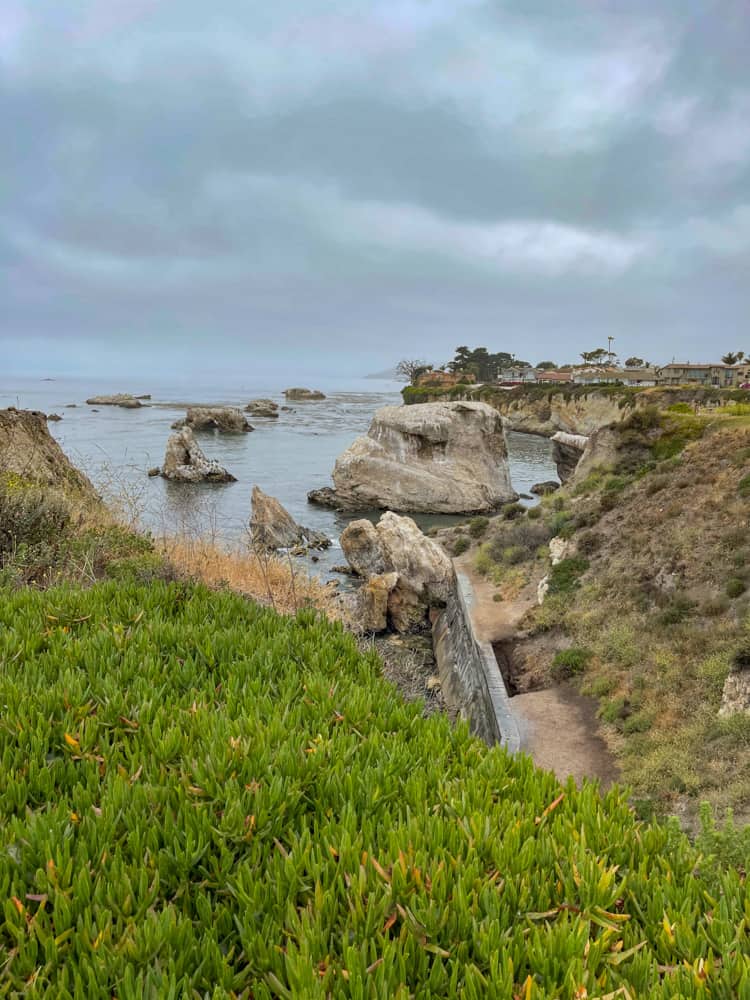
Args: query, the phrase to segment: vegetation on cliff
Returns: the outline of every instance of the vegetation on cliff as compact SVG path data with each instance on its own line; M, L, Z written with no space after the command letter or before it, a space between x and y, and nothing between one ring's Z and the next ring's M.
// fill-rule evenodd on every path
M380 678L376 658L361 655L347 633L309 613L285 619L233 595L184 584L139 585L110 582L90 589L0 592L0 693L6 724L0 727L0 754L6 779L0 792L0 883L2 894L0 985L4 994L55 998L234 997L529 997L640 995L659 997L740 996L750 988L747 893L739 875L702 857L674 827L638 823L619 790L601 798L594 787L563 787L528 761L488 749L442 717L424 718Z
M598 697L603 728L642 810L677 811L693 822L704 798L720 810L732 808L747 821L750 808L750 714L719 714L725 680L736 667L738 652L747 647L750 624L750 510L750 420L740 404L715 412L672 403L667 411L640 406L609 436L604 461L529 512L504 511L483 531L474 559L476 567L496 584L498 599L513 599L549 573L546 601L527 616L525 637L516 648L519 690L527 690L573 675L584 693ZM560 562L551 568L548 541L555 536L568 544ZM575 671L555 653L575 649ZM458 549L468 549L467 535L459 536Z

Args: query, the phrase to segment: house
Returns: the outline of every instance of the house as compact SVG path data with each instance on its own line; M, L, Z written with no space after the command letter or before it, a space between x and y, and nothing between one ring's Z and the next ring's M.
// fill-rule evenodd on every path
M511 385L518 385L536 382L536 370L527 366L514 366L500 371L497 379L500 384Z
M635 368L631 369L622 369L619 373L619 379L624 384L630 386L638 386L643 387L656 386L657 382L657 371L653 368Z
M601 366L588 366L574 369L571 374L574 382L581 385L614 384L621 381L621 374L620 370L613 367Z
M476 380L473 373L463 372L454 373L439 369L425 371L417 377L414 384L419 387L446 388L451 388L460 384L462 385L474 383Z
M665 386L694 385L721 388L733 388L750 379L750 363L745 363L734 365L728 365L721 363L704 363L674 362L662 367L659 371L656 385Z
M558 383L563 384L573 382L573 376L571 372L553 371L540 371L536 372L536 382L541 385Z

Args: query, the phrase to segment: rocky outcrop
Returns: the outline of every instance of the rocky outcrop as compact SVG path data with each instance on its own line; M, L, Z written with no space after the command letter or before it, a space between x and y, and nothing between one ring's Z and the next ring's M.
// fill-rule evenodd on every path
M566 539L556 536L549 541L549 550L551 565L555 566L563 560L570 558L576 554L577 548L575 542L571 539ZM550 588L550 575L546 574L539 582L537 589L537 601L540 606L544 603Z
M382 408L376 412L367 434L357 439L337 460L333 471L334 489L317 490L308 495L309 500L348 510L379 508L409 512L467 513L491 510L517 497L511 487L501 418L493 408L482 403L453 402Z
M254 428L248 422L243 414L238 408L228 407L214 407L192 406L187 409L186 417L172 424L172 429L179 429L186 426L196 431L215 430L231 433L251 432Z
M388 611L389 597L393 591L398 581L397 573L393 572L370 577L349 599L349 616L355 630L364 633L377 633L385 631L388 626Z
M294 387L284 390L284 394L287 400L302 401L313 401L326 399L326 396L318 390L311 390L307 388Z
M622 404L625 397L593 389L539 394L526 392L522 389L502 394L492 398L493 403L502 415L509 429L550 437L559 431L577 435L587 436L602 427L624 422L632 413L634 407ZM634 405L641 405L641 401L637 396L632 399ZM643 396L644 406L648 401L648 396Z
M269 551L280 549L293 549L300 546L308 548L324 548L330 546L331 542L324 534L299 525L277 499L266 494L256 485L252 489L250 526L253 544Z
M0 410L0 477L11 476L47 487L56 487L67 493L92 501L98 500L93 485L68 459L49 431L45 414L41 412L10 408Z
M208 459L195 440L192 429L186 426L168 438L164 462L159 473L165 478L178 482L195 483L203 481L221 483L237 481L235 477L214 460Z
M279 405L270 399L259 398L251 401L244 407L245 411L255 417L274 418L278 418L279 414Z
M549 480L541 483L537 483L531 486L530 491L531 494L539 496L544 496L552 494L559 490L561 484L556 481Z
M724 684L719 715L723 717L739 714L750 714L750 670L733 670L727 677Z
M110 395L104 395L91 397L86 400L86 404L95 406L108 405L131 409L139 408L142 406L141 399L150 399L150 396L136 396L125 393Z
M364 519L352 523L342 533L341 544L345 557L354 570L370 583L374 580L388 580L387 621L396 631L405 632L422 625L426 619L429 608L444 605L451 590L453 575L452 562L441 547L423 534L412 519L387 511L375 525Z
M581 435L576 435L564 432L557 432L552 436L553 448L553 457L561 483L566 483L574 474L587 446L588 438Z

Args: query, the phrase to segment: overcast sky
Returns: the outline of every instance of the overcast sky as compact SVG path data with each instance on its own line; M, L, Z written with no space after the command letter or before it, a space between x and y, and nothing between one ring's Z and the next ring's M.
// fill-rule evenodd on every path
M408 355L443 363L458 344L483 345L528 359L564 361L615 336L618 352L661 361L710 357L750 345L750 12L745 0L212 0L5 0L0 8L0 365L6 369L47 373L167 369L278 371L286 356L298 370L366 374Z

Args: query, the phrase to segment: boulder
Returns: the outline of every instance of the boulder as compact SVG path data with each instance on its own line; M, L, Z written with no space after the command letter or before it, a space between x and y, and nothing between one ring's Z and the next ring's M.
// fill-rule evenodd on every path
M51 413L46 416L47 422L58 422L64 419L60 415L55 413Z
M94 406L109 405L133 409L142 407L140 399L150 397L138 397L125 393L97 396L86 399L87 405L96 405Z
M331 542L324 534L302 526L296 522L278 500L266 494L256 485L252 489L250 527L254 544L270 552L282 548L294 549L298 547L322 548L330 546Z
M556 481L550 481L552 480L534 484L530 489L531 494L542 496L549 495L559 490L562 485Z
M243 414L238 408L228 407L212 407L194 406L188 408L186 417L172 424L172 429L179 429L185 426L197 431L210 430L217 430L230 433L249 432L254 429L247 421Z
M285 399L297 401L318 400L323 400L327 397L318 390L311 390L307 388L294 387L284 390Z
M272 400L260 398L262 399L251 400L245 407L245 411L255 417L278 418L279 414L279 405Z
M307 496L312 502L325 503L343 510L378 508L409 512L450 513L475 513L489 511L518 498L511 486L501 417L492 407L480 402L442 402L407 406L389 406L377 411L366 435L359 438L337 459L333 474L335 490L317 490Z
M388 573L370 577L349 599L349 613L355 630L362 633L376 633L386 631L388 624L389 598L397 583L397 573Z
M233 482L237 479L217 462L207 458L195 440L192 429L186 425L168 438L164 462L160 472L162 476L170 480L193 483L205 481L214 482Z
M423 534L412 519L387 511L375 525L364 519L351 523L342 534L341 543L344 554L354 570L369 581L375 579L390 580L387 605L388 618L393 628L401 632L409 631L425 622L429 608L444 605L449 596L453 578L453 568L451 560L440 546Z
M373 575L381 574L386 571L387 561L382 547L377 529L373 523L365 518L350 522L341 535L340 542L344 556L354 572L358 575L366 578Z

